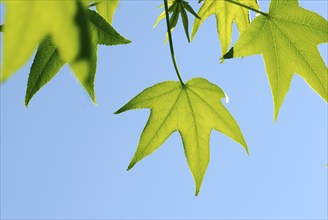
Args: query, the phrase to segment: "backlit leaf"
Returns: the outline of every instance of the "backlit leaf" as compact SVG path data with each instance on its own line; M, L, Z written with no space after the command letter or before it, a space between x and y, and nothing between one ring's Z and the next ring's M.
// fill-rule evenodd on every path
M242 145L248 151L245 141L238 125L232 116L219 100L226 96L223 91L217 86L201 78L194 78L183 85L179 82L169 81L160 83L145 90L134 98L115 113L120 113L131 109L150 108L151 112L148 122L141 135L137 150L128 168L129 170L139 161L157 149L173 132L178 131L181 136L187 161L195 181L196 189L196 195L198 194L209 162L210 156L209 141L210 143L210 132L214 129L226 135Z
M93 101L95 102L94 83L97 60L97 44L110 45L128 44L131 42L120 35L100 16L95 11L88 10L86 14L87 14L88 23L92 39L91 47L92 49L92 56L89 70L85 74L84 67L74 63L69 63L79 81L88 93ZM57 48L52 42L51 38L47 37L40 45L31 68L29 76L25 100L26 107L34 94L43 86L51 80L65 63L60 56Z
M263 53L262 54L265 64L266 70L270 84L274 102L274 118L276 119L280 108L289 89L293 74L296 73L303 78L309 85L314 90L327 102L328 96L327 84L328 70L317 48L317 44L328 42L328 22L321 16L298 6L298 0L272 0L271 3L268 16L261 15L255 18L247 30L244 31L237 42L223 58L226 59L236 57L240 57Z

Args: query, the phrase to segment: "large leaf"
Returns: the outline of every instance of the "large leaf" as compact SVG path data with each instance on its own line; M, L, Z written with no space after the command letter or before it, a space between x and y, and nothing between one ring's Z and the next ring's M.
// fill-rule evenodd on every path
M113 17L116 10L118 6L119 2L119 0L102 0L97 2L96 8L99 14L110 24L112 24Z
M68 1L17 1L5 0L6 7L5 24L3 54L3 64L2 68L1 81L5 80L28 60L39 43L47 36L51 36L55 45L57 46L60 54L65 62L75 62L80 64L84 63L85 68L88 68L88 63L91 56L90 46L90 40L87 25L85 18L85 10L84 6L80 0Z
M247 150L247 146L237 123L220 101L220 99L225 97L224 92L217 86L201 78L195 78L182 85L179 82L169 81L158 84L145 90L116 112L120 113L131 109L150 108L151 112L148 122L141 135L137 150L128 168L129 170L139 161L154 151L175 131L179 131L182 139L186 157L196 185L196 195L198 194L209 162L210 154L209 146L210 134L213 129L223 133L242 145Z
M248 26L250 21L249 16L249 10L240 6L231 3L224 0L205 0L198 13L202 20L195 19L193 26L191 39L194 38L198 30L202 24L209 16L214 15L216 18L217 30L221 45L222 54L225 54L227 52L231 42L232 34L232 25L235 21L240 32L244 31ZM256 9L258 9L258 5L256 0L235 0L235 1Z
M317 48L317 44L328 42L328 22L322 17L315 13L299 7L297 0L272 0L270 7L268 16L260 15L252 22L248 29L243 32L235 45L223 58L242 57L262 53L265 64L266 70L270 84L274 102L274 118L276 119L280 108L289 89L294 72L298 74L327 102L328 97L327 84L328 70Z
M97 60L97 44L112 45L126 44L131 42L124 38L119 34L100 16L95 11L87 10L87 17L92 40L91 46L92 50L92 58L90 63L90 67L86 75L83 67L73 63L69 63L79 81L84 87L94 102L95 102L94 84ZM46 38L40 45L31 68L29 76L25 100L26 107L34 94L43 86L51 80L65 63L61 58L58 51L51 38Z

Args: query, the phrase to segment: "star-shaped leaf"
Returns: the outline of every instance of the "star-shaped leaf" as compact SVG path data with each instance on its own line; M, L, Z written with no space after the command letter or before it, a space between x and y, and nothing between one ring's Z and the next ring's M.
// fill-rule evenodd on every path
M242 145L247 150L247 146L240 129L237 123L220 101L220 99L225 97L225 93L217 86L201 78L194 78L183 85L179 82L169 81L160 83L145 90L134 98L115 113L120 113L131 109L150 108L151 112L148 122L141 135L137 150L128 168L129 170L139 161L157 149L173 132L178 131L181 136L187 161L195 181L196 187L196 195L198 194L209 162L210 154L209 144L210 140L210 132L214 129L226 135Z
M239 32L244 31L248 26L250 21L249 14L249 10L239 6L231 3L224 0L205 0L198 13L202 20L195 19L193 26L191 39L194 38L198 30L202 24L209 16L214 15L216 18L217 30L221 45L222 54L225 54L227 52L231 42L232 34L232 25L234 21L237 25ZM258 10L258 5L256 0L237 0L235 1L253 8Z
M74 63L69 63L76 76L88 93L93 101L95 102L94 83L97 61L97 44L110 45L117 45L130 43L130 41L124 38L113 29L111 25L106 22L102 17L92 10L88 10L86 14L91 35L91 49L92 53L90 67L87 72L84 71L84 67ZM25 105L28 106L28 103L37 91L54 77L65 63L61 57L57 48L52 42L52 38L48 37L42 42L38 48L38 50L33 62L29 76L27 90L26 89Z
M57 46L62 59L66 62L74 62L82 64L87 68L91 54L89 46L90 42L87 24L85 20L85 7L81 0L63 1L17 1L7 0L5 3L6 9L4 35L3 58L1 80L3 82L9 77L28 60L39 43L47 36L51 36L55 45Z
M223 56L224 59L247 56L262 53L265 64L266 70L270 84L274 102L274 119L276 120L279 110L289 89L292 78L294 73L299 74L310 86L314 90L327 102L328 96L327 84L328 70L317 48L317 44L328 42L328 22L321 16L298 6L298 0L272 0L270 6L268 16L261 15L255 18L247 30L242 33L239 39L234 46L228 53Z

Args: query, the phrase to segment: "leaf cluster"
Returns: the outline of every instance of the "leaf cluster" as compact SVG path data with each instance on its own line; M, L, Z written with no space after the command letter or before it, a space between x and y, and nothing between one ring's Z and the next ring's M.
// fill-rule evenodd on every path
M156 150L173 132L178 131L181 137L188 164L195 181L197 195L200 189L210 158L210 134L213 129L219 131L237 142L248 152L247 144L237 123L233 117L219 100L227 96L221 88L202 78L194 78L184 84L178 70L174 54L171 32L177 25L180 15L186 36L189 42L194 39L204 21L213 14L216 19L216 27L221 45L222 62L227 59L262 54L274 102L274 120L276 120L280 108L289 89L294 73L300 75L327 103L328 99L328 70L318 50L317 45L328 42L328 23L326 19L315 13L300 7L297 0L271 0L269 13L261 12L256 0L199 0L200 8L197 14L186 0L164 0L166 10L160 14L154 26L167 16L168 37L170 42L171 57L180 82L166 81L146 89L117 111L117 114L133 109L149 108L151 112L147 123L141 135L137 150L128 168L131 169L136 163ZM1 83L7 79L30 58L33 52L37 49L29 75L25 100L26 107L34 95L57 74L63 65L68 64L93 101L96 102L94 87L97 63L97 45L111 46L131 43L121 36L111 25L119 0L101 0L94 2L79 0L42 2L44 1L15 1L5 0L6 8L5 25L0 25L0 31L4 32L3 62L1 68ZM233 22L237 25L240 35L235 45L231 48L232 28ZM190 38L188 14L195 16ZM251 9L258 14L252 22L249 15ZM96 11L88 8L95 6ZM19 19L25 17L30 19Z
M199 16L189 4L189 3L183 0L175 0L169 2L169 7L168 9L169 15L172 14L169 20L169 24L172 30L174 29L178 22L180 15L181 17L184 29L188 42L190 42L189 29L189 22L187 12L188 12L193 15L196 19L201 19ZM159 16L156 21L154 25L155 28L159 22L164 18L166 17L165 12L164 10ZM164 7L163 6L162 4L159 8L160 8Z
M5 81L10 76L29 59L37 46L37 50L29 75L25 99L25 104L27 107L31 99L37 92L55 76L64 64L69 64L79 82L84 88L91 98L94 103L96 99L94 88L97 62L97 49L98 45L103 45L110 46L130 43L130 41L121 36L111 25L112 20L119 1L98 1L93 5L96 5L97 12L89 9L85 1L77 0L72 1L54 1L50 3L39 1L31 2L9 1L5 1L7 11L5 19L6 25L1 28L4 33L4 57L1 72L1 82ZM31 12L35 12L33 16L29 16ZM30 19L19 19L25 17Z

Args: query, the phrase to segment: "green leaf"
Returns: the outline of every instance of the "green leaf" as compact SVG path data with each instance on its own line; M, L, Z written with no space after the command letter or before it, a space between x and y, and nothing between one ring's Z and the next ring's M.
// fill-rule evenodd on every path
M248 152L246 143L238 125L232 116L219 100L225 97L225 93L217 86L202 78L194 78L183 85L179 82L169 81L160 83L145 90L130 101L123 107L116 112L116 114L132 109L151 108L151 113L149 119L141 135L137 150L128 168L129 170L139 161L157 149L173 132L178 131L181 136L187 161L195 181L196 189L196 195L198 194L209 162L210 154L209 146L210 138L210 132L214 129L226 135L242 145Z
M88 61L91 55L89 46L90 42L87 25L85 19L85 7L80 0L70 1L15 1L7 0L5 3L6 9L4 34L3 59L1 82L5 81L9 77L28 60L39 43L47 36L51 36L55 44L58 48L61 57L67 62L85 63L87 69Z
M118 6L119 2L119 0L102 0L97 2L96 8L99 14L110 24L112 24L113 17L116 10Z
M322 17L315 13L299 7L297 0L272 0L271 2L268 16L260 15L252 22L248 29L243 32L235 45L223 58L242 57L262 53L268 78L270 84L274 102L274 119L276 120L280 108L289 89L293 74L296 73L303 78L309 85L314 90L327 102L328 97L327 84L327 80L328 70L317 48L317 44L328 42L328 22Z
M95 11L87 10L87 17L92 38L92 42L91 46L92 50L92 58L90 63L90 67L87 72L84 71L84 67L73 62L69 64L78 79L90 96L93 101L96 102L94 90L94 82L96 70L97 58L97 44L110 45L117 45L130 43L130 41L124 38L119 34L99 15ZM54 77L65 63L60 57L57 47L52 43L52 39L48 37L40 45L32 65L28 80L28 84L26 92L25 105L28 106L29 102L36 92Z
M189 31L189 23L187 14L184 8L181 5L180 10L181 15L184 28L186 36L187 36L188 42L190 42Z
M170 16L170 20L169 20L171 31L174 29L178 21L180 13L181 15L183 24L186 35L188 42L190 42L189 31L189 25L188 16L186 12L187 11L197 18L197 19L201 19L200 18L197 14L192 8L189 4L189 3L183 0L176 0L172 1L168 1L169 7L168 11L170 15L172 12L172 16ZM165 12L165 11L160 14L155 23L153 26L155 28L160 21L164 18L166 17Z
M171 7L172 11L172 15L169 20L171 30L172 29L174 29L178 21L180 10L180 5L175 2Z
M38 90L52 79L57 73L65 63L60 57L59 53L55 45L52 43L50 38L46 38L39 46L32 65L31 68L28 80L27 89L25 99L25 105L28 106L29 102L33 96Z
M250 21L249 16L249 10L247 9L231 3L224 0L205 0L198 13L198 15L203 19L195 19L193 26L191 37L191 40L193 40L200 27L205 20L211 15L215 15L216 19L217 29L218 34L221 44L221 49L223 55L227 52L231 42L232 34L232 25L234 21L237 25L239 32L244 31L248 26ZM259 8L256 0L236 0L236 1L246 5L255 9Z
M200 19L202 18L193 10L193 9L189 4L189 3L184 1L183 3L182 1L183 6L187 11L193 15L194 15L195 18Z

